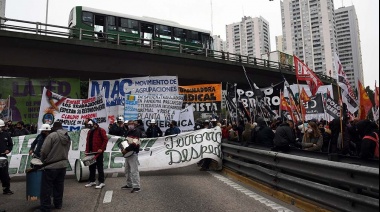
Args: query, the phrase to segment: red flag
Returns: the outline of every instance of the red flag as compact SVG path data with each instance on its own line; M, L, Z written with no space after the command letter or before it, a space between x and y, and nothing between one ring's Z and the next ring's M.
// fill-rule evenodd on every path
M301 81L306 81L308 85L313 96L315 95L318 89L321 85L323 85L322 81L318 78L314 72L297 57L294 54L294 60L296 75L297 79Z
M300 95L300 99L304 102L306 103L307 102L311 100L309 96L307 94L304 88L302 86L301 94Z
M359 79L358 81L359 96L360 104L359 113L358 115L360 120L366 119L368 112L372 107L372 103L369 98L368 95L365 90L364 87L360 81Z
M376 87L376 80L375 83L375 103L376 107L379 107L379 87Z
M280 108L280 109L284 111L287 111L291 117L291 118L293 121L297 122L297 120L295 116L294 115L293 111L291 107L283 95L282 91L280 94L281 101Z

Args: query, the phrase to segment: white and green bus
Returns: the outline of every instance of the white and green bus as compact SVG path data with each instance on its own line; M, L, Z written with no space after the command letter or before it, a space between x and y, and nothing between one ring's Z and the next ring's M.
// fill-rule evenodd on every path
M76 29L71 31L72 38L79 38L79 29L82 29L82 38L102 39L116 42L117 37L118 35L121 43L126 40L131 41L134 37L136 40L146 39L140 43L144 45L151 43L147 40L162 41L168 41L164 43L176 45L180 43L184 45L206 49L212 49L213 47L212 43L213 41L209 31L181 25L175 22L147 17L140 17L102 10L81 6L76 6L71 10L68 23L69 28Z

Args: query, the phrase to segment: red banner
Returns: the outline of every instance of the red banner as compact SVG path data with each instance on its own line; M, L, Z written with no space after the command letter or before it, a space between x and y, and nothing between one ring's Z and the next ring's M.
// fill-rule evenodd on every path
M324 84L322 82L310 68L301 61L298 57L294 55L294 60L296 75L297 79L301 81L306 81L309 87L312 94L312 96L314 96L318 90L319 87Z

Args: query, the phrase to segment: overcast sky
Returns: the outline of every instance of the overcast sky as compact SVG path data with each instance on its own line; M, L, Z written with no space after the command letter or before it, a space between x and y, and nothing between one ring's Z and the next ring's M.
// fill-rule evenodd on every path
M75 6L85 6L127 14L141 16L147 16L174 21L180 24L212 31L214 35L220 35L225 41L225 25L240 21L243 16L257 17L261 16L269 22L270 27L271 47L271 51L275 51L275 36L282 34L280 0L212 0L212 11L211 9L211 0L138 0L134 1L130 0L49 0L48 20L48 24L67 26L68 18L71 9ZM341 0L334 1L336 9L342 6L349 6L354 5L358 16L361 39L362 54L364 74L364 82L365 86L370 86L373 90L375 81L379 76L379 0ZM46 6L46 0L6 0L6 17L16 19L26 20L34 22L45 22Z

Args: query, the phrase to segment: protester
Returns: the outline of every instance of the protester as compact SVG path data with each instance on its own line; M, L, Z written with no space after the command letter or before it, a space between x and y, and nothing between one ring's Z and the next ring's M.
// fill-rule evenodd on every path
M9 133L5 131L5 125L4 121L0 119L0 157L2 157L3 158L2 163L6 163L4 165L0 166L0 179L2 183L3 190L3 194L6 195L12 195L13 193L14 192L10 190L10 177L8 171L9 165L7 157L7 153L8 154L12 151L13 147L13 142L11 137Z
M239 137L236 124L232 124L231 128L229 130L229 140L232 141L237 141L235 142L239 141Z
M323 143L323 138L318 128L316 123L311 121L312 122L309 122L302 141L302 147L304 150L313 151L321 151Z
M25 135L29 135L30 133L25 127L24 123L23 121L19 121L18 123L17 121L16 128L15 127L14 131L12 135L12 137L22 136Z
M121 151L123 155L133 150L133 154L126 158L125 159L125 171L127 184L124 186L120 188L122 189L127 189L132 188L131 194L132 193L136 193L140 191L141 190L140 181L140 177L138 167L139 164L138 159L138 155L140 146L139 143L131 142L128 147L122 150ZM126 137L128 138L135 139L140 139L141 131L137 128L136 128L135 124L131 119L128 123L128 129L129 127L128 133Z
M136 120L137 125L136 126L139 130L140 131L142 136L141 137L141 138L145 138L147 137L144 127L143 121L140 119L138 120Z
M274 151L278 151L285 152L289 151L290 147L290 145L295 143L294 126L294 122L291 120L287 120L289 121L285 122L278 127L277 127L274 139L274 146L272 150Z
M257 120L257 125L251 132L251 142L257 145L271 148L274 146L273 142L275 134L272 129L268 126L266 124L265 120L261 117L260 116Z
M41 150L41 161L43 162L44 166L42 174L41 186L40 203L41 204L40 209L42 211L50 211L51 207L51 196L53 197L53 201L55 209L61 209L63 204L64 181L66 174L66 170L68 162L68 154L71 145L71 141L66 130L64 130L61 122L55 122L52 128L52 132L48 135L43 143Z
M29 151L29 155L34 154L35 157L40 158L41 156L40 154L41 148L46 137L50 134L51 128L49 124L43 124L41 127L41 129L39 129L41 132L32 143Z
M150 126L148 128L146 133L147 137L147 138L151 138L162 137L163 134L161 130L156 124L155 118L154 120L153 118L150 122Z
M229 137L229 133L228 132L229 128L225 125L223 125L221 126L222 136L222 142L227 142Z
M246 123L245 126L245 128L243 132L242 133L242 142L244 146L248 146L248 145L251 140L251 134L252 128L253 130L256 125L254 124Z
M170 124L170 126L165 132L165 136L173 135L177 135L181 133L181 131L178 127L177 125L177 121L172 120Z
M88 153L96 152L97 154L95 155L96 159L95 163L89 166L90 174L89 179L89 183L84 186L86 187L97 186L94 188L100 189L104 187L105 186L104 181L105 183L104 170L103 164L104 162L104 156L103 154L106 149L108 141L107 134L106 136L106 131L97 124L94 120L88 122L88 126L91 127L87 135L86 148L85 152ZM96 185L95 179L96 169L98 172L98 185Z
M113 123L109 130L109 134L111 135L118 136L123 136L124 132L123 128L124 126L124 118L120 116L121 117L118 117L115 123Z
M361 149L360 154L359 156L364 159L379 159L379 129L376 123L372 122L368 120L363 120L358 122L356 126L357 128L357 132L362 139L361 142Z

